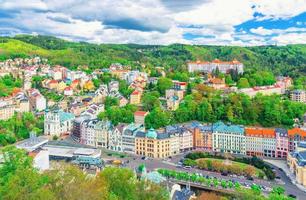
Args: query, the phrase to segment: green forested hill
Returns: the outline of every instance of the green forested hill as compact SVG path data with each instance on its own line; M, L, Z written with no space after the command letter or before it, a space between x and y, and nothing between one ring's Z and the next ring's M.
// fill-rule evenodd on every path
M70 42L50 36L38 36L20 35L13 38L0 38L0 61L12 57L22 57L35 55L39 55L47 58L54 64L60 64L72 68L81 65L88 65L92 68L108 67L112 62L119 62L123 64L129 64L133 66L140 66L142 63L149 67L162 66L168 69L182 70L186 69L186 61L199 59L202 60L212 60L216 58L223 60L230 60L235 58L244 63L247 70L271 70L277 75L289 75L293 77L302 75L306 75L306 45L268 46L245 47L231 46L214 46L192 45L173 44L168 46L124 44L92 44L81 42Z

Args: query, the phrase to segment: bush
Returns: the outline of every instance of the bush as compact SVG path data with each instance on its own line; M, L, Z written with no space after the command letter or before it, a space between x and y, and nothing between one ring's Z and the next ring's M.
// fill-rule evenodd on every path
M188 158L184 160L183 163L185 166L196 166L197 164L198 163L194 160Z

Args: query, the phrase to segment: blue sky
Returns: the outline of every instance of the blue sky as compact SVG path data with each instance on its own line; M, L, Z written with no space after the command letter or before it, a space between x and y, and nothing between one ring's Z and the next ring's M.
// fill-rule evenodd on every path
M245 46L274 44L281 45L300 43L306 44L306 0L64 0L0 0L0 35L33 34L51 35L73 41L85 41L95 43L127 43L150 44L169 44L173 43L219 45L236 45Z

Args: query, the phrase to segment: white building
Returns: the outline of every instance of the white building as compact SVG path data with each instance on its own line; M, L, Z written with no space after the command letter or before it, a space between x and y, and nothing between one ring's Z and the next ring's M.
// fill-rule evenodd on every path
M88 119L90 120L85 120L82 124L81 130L80 143L96 147L108 148L108 140L109 132L112 132L111 125L112 124L108 121L100 121L97 119Z
M27 154L33 158L33 166L36 168L41 171L47 170L50 168L49 161L49 154L48 150L41 149L48 141L48 139L44 137L36 137L36 134L32 132L30 134L30 138L17 143L16 146L18 148L23 149L29 153Z
M244 154L246 153L246 139L244 133L244 129L242 126L234 125L227 125L222 122L218 122L218 123L213 124L213 151L225 153Z
M294 101L306 103L306 92L303 90L295 90L291 92L290 96L292 101Z
M243 68L244 68L243 64L238 61L234 59L233 61L226 62L216 59L211 62L204 61L204 62L199 61L195 62L189 62L188 65L188 71L190 72L194 72L198 71L201 72L210 73L218 69L220 72L225 73L229 73L230 70L237 70L238 73L241 74L243 73Z
M46 109L47 102L45 97L39 92L39 90L33 88L29 90L28 91L28 92L30 103L32 110L42 111Z
M188 129L186 127L177 125L172 125L174 126L167 126L165 129L166 133L168 133L169 134L171 139L173 140L177 140L173 138L177 137L178 139L179 145L179 149L181 152L191 150L193 147L193 136L192 132ZM175 149L177 147L171 147Z
M131 123L123 129L122 140L122 150L125 152L134 154L135 152L135 140L136 132L140 130L143 130L143 127L144 126L132 123Z
M44 126L44 133L45 135L58 136L58 137L62 135L63 134L69 134L72 129L73 125L73 121L75 117L72 113L62 112L64 111L57 109L53 109L55 110L47 110L45 111Z
M113 130L112 132L109 132L108 140L109 144L108 149L112 150L113 151L117 151L122 152L123 150L122 145L122 137L124 128L128 125L125 124L118 124Z

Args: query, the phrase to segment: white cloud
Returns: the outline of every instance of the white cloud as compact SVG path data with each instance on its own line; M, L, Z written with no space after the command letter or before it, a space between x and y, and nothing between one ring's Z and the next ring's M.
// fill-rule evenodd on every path
M260 35L266 36L267 35L277 34L292 33L306 32L306 28L303 28L291 27L287 29L266 29L262 27L258 27L258 28L255 29L255 28L250 29L250 32L253 33Z
M306 0L253 0L254 4L256 5L255 10L255 11L264 15L266 16L261 19L274 18L289 18L297 15L303 12L305 12L306 4Z
M271 38L271 40L275 43L279 45L296 44L306 44L306 32L302 33L292 33L282 34Z
M53 0L0 0L0 35L13 35L23 33L31 33L51 35L73 40L81 40L98 43L124 43L157 44L185 43L198 44L239 45L257 45L268 44L272 42L287 43L302 43L306 30L306 24L302 22L294 22L295 27L284 29L269 29L264 26L248 29L243 29L236 30L235 26L250 20L258 20L271 19L276 20L280 18L288 19L306 11L306 0L227 0L194 0L183 2L183 0L178 3L170 0L124 0L120 1L108 0L67 0L63 1ZM197 37L184 40L184 34L191 34ZM254 17L255 11L265 16Z
M216 0L214 1L210 1L199 6L193 10L177 13L174 14L174 17L177 22L186 25L194 24L199 25L217 25L221 26L226 25L237 25L243 22L253 18L253 11L251 7L252 3L250 1L242 0L232 0L228 1L220 0Z

